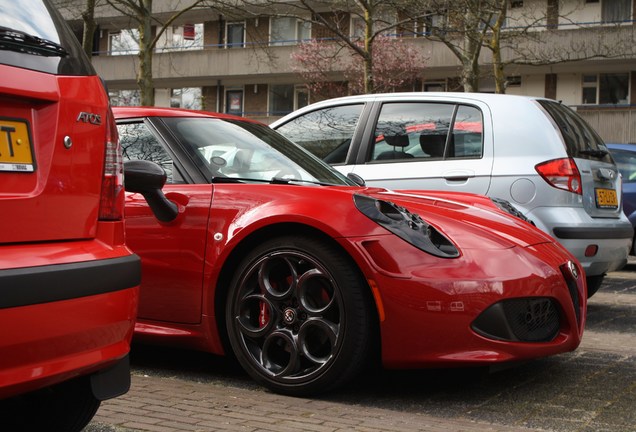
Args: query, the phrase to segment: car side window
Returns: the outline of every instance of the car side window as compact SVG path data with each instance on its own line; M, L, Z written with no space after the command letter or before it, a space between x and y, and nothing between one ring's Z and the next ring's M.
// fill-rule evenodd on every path
M481 111L477 108L471 106L459 105L453 122L451 138L449 145L449 149L446 155L447 158L480 158L483 153L483 123Z
M163 146L142 121L136 123L128 123L118 124L118 128L124 160L148 160L156 163L164 169L167 175L167 184L174 183L185 183L174 167L173 159Z
M442 103L426 103L411 102L407 103L387 103L382 106L376 126L373 143L367 161L376 162L440 159L481 157L483 147L482 116L478 108L468 106Z
M310 112L294 119L278 127L277 130L290 140L303 147L329 164L345 163L354 134L363 109L364 104L350 105L331 107Z

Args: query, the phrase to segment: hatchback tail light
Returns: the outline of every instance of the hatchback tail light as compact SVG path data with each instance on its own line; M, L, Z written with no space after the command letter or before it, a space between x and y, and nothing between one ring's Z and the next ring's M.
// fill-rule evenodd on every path
M582 196L581 177L575 162L572 158L564 158L547 161L539 164L535 166L536 171L553 187L581 195Z
M106 128L104 170L100 203L99 220L119 220L123 219L124 207L124 192L123 161L116 124L112 112L109 107L107 114Z

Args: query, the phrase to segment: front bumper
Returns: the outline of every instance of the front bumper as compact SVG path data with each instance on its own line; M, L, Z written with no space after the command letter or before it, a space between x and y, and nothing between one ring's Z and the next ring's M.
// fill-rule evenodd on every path
M399 262L388 260L389 254L380 251L396 250L397 246L390 237L357 243L375 272L369 277L379 289L375 300L380 302L384 318L381 322L382 358L385 366L396 368L480 365L537 358L575 350L581 342L586 316L586 288L584 274L575 259L558 245L549 243L524 248L518 247L495 250L462 250L462 257L455 259L437 259L415 254L405 255ZM476 330L475 322L482 313L499 302L518 299L550 300L558 316L557 327L547 340L527 341L490 335ZM571 261L576 266L579 277L568 282L562 270Z

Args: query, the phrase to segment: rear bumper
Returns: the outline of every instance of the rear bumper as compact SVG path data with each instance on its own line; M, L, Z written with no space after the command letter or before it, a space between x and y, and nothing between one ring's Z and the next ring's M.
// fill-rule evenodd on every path
M556 239L577 258L588 276L601 275L621 268L626 263L632 244L634 232L632 225L622 213L619 218L591 218L583 208L563 207L540 207L526 215L535 222L538 227L551 235ZM596 246L598 251L592 256L585 256L589 246Z
M599 239L625 239L632 240L634 233L634 231L631 225L626 224L622 226L608 228L602 227L557 227L553 228L553 233L557 239L580 239L584 240Z
M128 253L123 256L79 262L0 270L0 328L7 330L0 333L0 399L52 385L80 375L92 374L114 365L128 354L136 317L139 295L138 288L141 276L140 261L138 256Z
M123 257L72 263L13 269L0 270L0 286L4 287L3 294L0 298L0 309L18 307L72 299L118 291L138 286L141 278L140 267L140 258L133 254Z

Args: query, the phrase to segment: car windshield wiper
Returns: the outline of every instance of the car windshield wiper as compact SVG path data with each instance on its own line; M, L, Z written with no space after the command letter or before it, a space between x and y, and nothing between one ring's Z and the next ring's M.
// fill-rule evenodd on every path
M211 181L213 183L231 183L254 182L260 183L283 184L296 184L305 183L318 185L325 186L333 186L333 184L320 182L316 181L306 180L291 178L290 179L279 177L273 177L270 179L261 179L238 177L224 177L214 176Z
M592 148L588 149L580 150L581 155L582 154L587 155L600 159L605 157L608 153L608 151L599 149L590 149Z
M54 42L20 31L0 26L0 50L14 51L34 55L38 55L50 57L56 56L60 57L64 57L68 55L67 50L62 46Z

